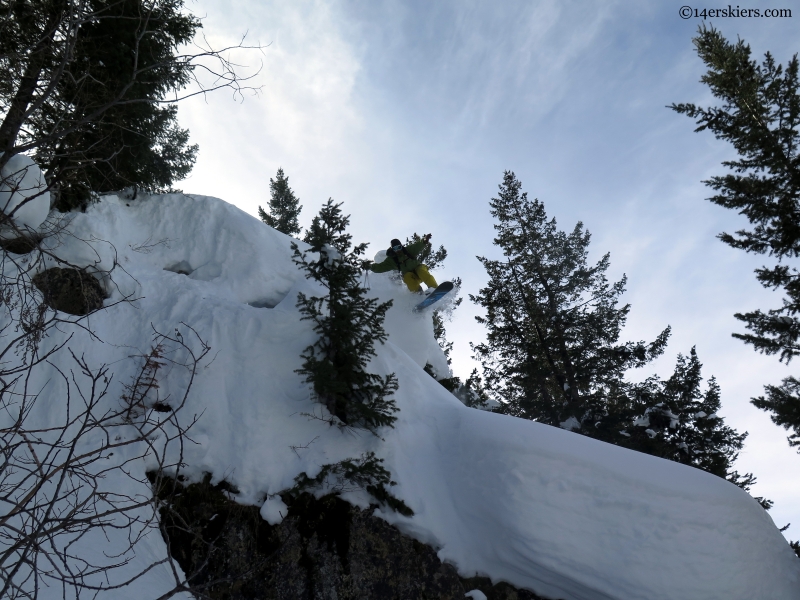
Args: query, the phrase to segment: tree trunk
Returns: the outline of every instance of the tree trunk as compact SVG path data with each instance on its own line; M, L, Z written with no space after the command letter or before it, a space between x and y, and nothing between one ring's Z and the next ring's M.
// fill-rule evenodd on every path
M36 92L39 87L39 79L48 60L52 55L55 33L63 16L62 12L55 12L48 21L36 45L31 52L28 62L16 93L9 103L9 107L0 128L0 170L4 167L12 156L12 152L21 128L26 119L29 115L28 110Z

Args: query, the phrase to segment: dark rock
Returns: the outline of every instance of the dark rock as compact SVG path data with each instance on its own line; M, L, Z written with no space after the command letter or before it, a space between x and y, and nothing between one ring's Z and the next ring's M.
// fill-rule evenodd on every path
M37 246L39 240L23 236L12 238L13 239L0 239L0 248L12 254L23 255L32 252Z
M32 282L43 294L45 303L52 308L72 315L84 315L102 308L105 292L99 281L84 270L53 267L34 276Z
M402 534L397 528L372 515L372 510L361 510L332 495L317 499L307 493L293 500L282 523L273 527L262 519L257 507L238 505L218 486L211 486L209 474L202 483L184 486L173 480L162 480L158 494L166 502L160 516L172 555L187 574L194 574L193 583L204 594L214 599L237 600L462 600L467 591L479 589L491 600L542 600L532 593L503 583L492 586L488 578L461 579L452 565L440 561L434 549Z

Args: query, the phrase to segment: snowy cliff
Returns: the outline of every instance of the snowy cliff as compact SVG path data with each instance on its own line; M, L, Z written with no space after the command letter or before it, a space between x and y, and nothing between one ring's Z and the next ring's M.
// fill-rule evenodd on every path
M427 362L442 374L448 366L433 336L430 315L410 312L417 299L386 275L369 276L370 295L394 302L385 323L389 338L369 367L378 374L396 373L399 381L397 423L377 436L344 432L317 418L323 411L297 373L301 351L314 341L314 334L295 306L298 292L322 295L291 262L291 239L219 199L175 194L128 200L109 195L85 213L72 215L65 234L52 239L53 253L77 265L111 273L103 278L108 308L91 315L86 328L64 325L44 342L50 346L65 342L92 365L111 364L114 377L106 402L117 402L137 367L128 357L148 352L154 330L170 332L185 322L212 348L192 386L184 413L199 416L183 454L184 474L199 481L207 471L215 482L225 479L238 488L237 501L262 507L261 516L273 523L283 519L285 507L275 494L290 487L300 471L314 477L322 465L375 451L398 484L391 491L415 511L411 518L387 511L377 513L405 533L437 549L439 558L455 565L462 576L482 575L531 590L542 596L570 600L621 599L627 600L800 599L800 564L766 512L741 489L706 472L602 443L558 428L467 408L422 370ZM42 423L54 422L65 408L58 378L45 369L31 383L49 402L36 406ZM169 573L156 569L132 589L115 590L107 598L145 598L168 586ZM167 551L156 530L140 545L150 557ZM185 379L163 377L161 396L180 396ZM363 508L370 504L366 494L351 491L342 497ZM87 551L102 551L103 539L86 539ZM61 352L53 363L68 371L69 356ZM141 460L128 465L143 476L148 462ZM122 479L114 485L135 485Z

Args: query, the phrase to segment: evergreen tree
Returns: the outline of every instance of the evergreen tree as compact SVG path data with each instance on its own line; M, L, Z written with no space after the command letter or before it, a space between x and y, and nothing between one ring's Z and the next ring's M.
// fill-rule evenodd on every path
M781 308L734 314L751 333L733 335L760 352L771 355L776 354L787 363L800 353L800 272L784 262L800 256L800 95L798 91L798 58L795 54L784 69L768 52L760 65L750 58L750 47L741 40L734 44L729 42L714 28L701 27L693 41L699 56L708 68L701 80L721 102L720 106L705 108L690 104L674 104L669 107L696 120L698 131L709 129L716 137L731 142L740 158L722 163L732 171L704 182L717 193L708 200L745 215L753 227L732 233L721 233L718 237L730 246L754 253L774 257L777 264L756 269L756 278L765 288L783 288L785 295ZM800 380L790 376L779 385L766 385L766 395L752 400L754 405L771 413L773 422L793 431L788 439L791 446L800 448Z
M491 200L491 211L497 222L495 243L503 250L503 261L479 257L489 276L488 285L470 298L486 310L486 316L476 318L488 328L487 342L474 347L476 357L482 362L486 384L501 403L501 412L591 434L608 411L610 401L623 386L623 374L630 368L643 366L663 352L670 331L668 326L652 343L618 343L619 336L630 309L629 305L618 306L618 298L624 292L625 278L611 285L605 280L610 258L607 253L594 267L586 264L590 235L579 222L569 235L558 230L554 219L548 221L543 205L537 200L530 201L513 173L506 172L498 197Z
M453 394L467 406L473 408L478 408L484 410L492 409L490 399L477 368L474 368L469 377L462 384L460 378L456 377L453 378L456 384L452 390Z
M590 235L579 222L570 234L557 230L555 218L548 220L542 202L528 200L513 172L506 172L498 197L491 200L492 214L497 219L495 243L503 250L504 260L480 259L489 274L488 286L470 298L486 309L486 316L476 319L488 327L487 342L473 347L482 364L486 384L473 372L467 387L469 403L486 406L489 389L500 403L499 411L580 432L590 437L699 468L729 480L747 490L756 480L750 473L743 476L731 469L746 436L725 425L720 416L720 389L713 377L702 392L702 366L693 347L688 357L679 355L673 375L665 381L653 376L636 385L623 378L630 368L641 367L663 353L671 329L667 327L651 344L618 341L631 306L619 306L619 296L624 292L625 278L613 284L607 283L608 253L592 267L587 261ZM767 509L772 502L756 498Z
M384 460L376 457L373 452L363 453L359 459L346 459L340 462L323 465L315 477L310 477L304 472L295 477L295 485L281 494L296 499L304 492L327 493L337 494L357 488L363 489L380 503L405 516L413 516L413 510L389 491L390 487L395 486L396 482L392 481L390 473L382 464Z
M68 64L69 76L60 80L57 101L46 105L34 124L34 135L42 137L64 119L63 108L69 106L68 117L74 124L86 120L87 115L104 105L114 104L90 125L77 127L54 144L41 146L36 157L46 166L48 178L59 180L58 207L64 211L87 203L92 192L104 193L131 186L154 192L166 192L174 181L182 179L190 172L196 159L197 145L188 145L189 131L178 126L176 106L159 104L169 93L185 86L189 81L188 69L176 68L174 56L179 47L192 41L200 23L196 17L181 12L184 0L158 0L152 3L141 0L91 0L93 11L101 16L82 26L75 48L76 59ZM146 102L115 102L117 98L146 98Z
M741 475L732 468L748 434L740 433L724 424L724 419L717 414L721 407L720 389L714 377L710 379L705 391L701 390L702 366L693 347L688 357L679 354L674 372L669 379L663 381L654 375L641 383L622 385L622 395L617 397L608 416L597 424L595 437L625 447L698 468L727 479L748 491L755 480L752 474ZM756 497L766 510L772 505L771 501Z
M367 244L351 246L351 236L346 231L350 217L342 215L340 206L330 198L313 221L303 240L311 246L308 251L300 251L299 246L293 242L294 262L306 272L306 277L320 283L328 292L325 297L308 297L302 293L298 293L298 304L303 320L311 320L320 339L303 351L303 367L297 370L312 386L317 399L327 407L328 411L345 425L365 428L375 433L380 426L392 426L398 409L391 396L398 386L394 373L382 377L365 371L369 361L375 354L375 342L383 343L388 338L382 324L392 301L380 303L375 299L365 299L366 291L359 283L363 255ZM313 478L302 472L295 479L295 485L285 493L296 496L306 491L337 493L356 487L362 488L381 504L406 516L415 514L408 506L389 491L395 483L379 458L370 452L360 457L324 465Z
M447 257L448 253L444 246L440 245L438 249L435 250L429 239L424 244L422 250L417 257L417 260L424 264L432 271L443 265ZM405 243L406 246L416 243L423 240L424 237L415 232L411 236L406 238Z
M132 187L155 191L167 190L175 180L185 177L193 166L197 148L188 144L188 132L177 125L175 103L181 99L180 92L191 82L196 88L185 93L183 97L227 87L239 92L246 88L227 52L244 45L219 50L206 46L193 53L184 51L201 24L197 18L183 12L183 0L87 0L79 3L62 0L8 0L0 3L0 168L15 154L30 153L44 170L52 195L61 210L85 206L92 194Z
M83 8L83 13L74 16L80 23L68 48L60 48L62 38L57 28L49 58L51 75L51 94L28 118L22 133L23 142L36 140L35 158L45 171L48 181L55 183L57 206L64 210L87 204L92 192L107 192L131 186L154 191L164 191L176 180L186 176L194 164L197 147L188 145L188 132L177 125L177 106L160 104L168 94L185 86L190 80L190 66L176 56L178 47L191 41L200 23L196 17L182 13L183 0L90 0ZM25 28L35 31L46 26L41 20L25 21ZM69 59L63 60L63 52L70 53ZM53 131L61 131L61 135L52 136ZM2 88L14 89L13 84Z
M56 73L65 62L62 57L65 47L74 42L76 34L74 26L85 20L80 7L61 0L19 0L0 3L0 107L4 116L0 125L0 167L4 166L11 152L15 150L16 142L30 113L31 104L42 97L41 87L44 82L52 81Z
M375 342L383 343L388 337L382 325L391 302L379 303L377 299L366 299L366 291L360 284L361 265L366 243L351 247L351 235L346 232L350 217L342 215L340 205L329 199L312 222L306 238L311 247L308 251L301 251L297 244L292 244L295 263L306 272L306 277L320 283L328 292L324 297L308 297L302 293L298 294L298 304L304 320L312 321L319 340L304 350L302 368L298 370L313 387L316 397L343 423L375 431L382 426L392 426L397 408L391 395L398 388L395 374L381 376L365 371L370 359L375 355Z
M276 175L276 179L270 179L270 187L269 214L259 205L258 214L264 223L281 232L291 236L298 235L301 230L298 220L302 207L288 184L288 178L284 174L283 168L279 168Z
M717 414L721 407L720 390L715 378L711 377L704 393L700 389L702 367L694 347L687 358L679 354L674 374L667 380L661 381L655 376L642 383L631 386L632 404L640 415L626 428L630 435L628 442L621 445L701 469L726 479L748 492L757 481L752 473L741 474L733 468L733 464L744 444L748 432L740 433L724 424L724 419ZM774 505L772 501L760 496L753 496L767 511Z

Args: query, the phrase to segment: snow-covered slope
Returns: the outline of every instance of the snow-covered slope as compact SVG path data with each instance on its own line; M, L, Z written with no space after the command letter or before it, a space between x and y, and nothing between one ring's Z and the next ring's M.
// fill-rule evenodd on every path
M272 522L281 518L281 501L265 498L291 486L297 473L317 474L321 465L373 451L382 458L398 484L392 491L416 512L411 519L387 512L381 515L410 535L439 549L439 557L455 564L463 575L481 574L555 598L588 600L614 598L629 600L800 599L800 564L765 511L742 490L710 474L535 423L467 408L422 371L427 361L442 374L448 368L433 336L430 315L410 313L417 298L383 274L369 276L370 294L395 301L385 323L389 338L370 367L379 374L396 372L400 386L395 398L400 410L395 428L382 431L383 440L366 433L343 432L307 415L324 414L297 373L301 351L315 340L311 328L295 307L297 293L322 294L291 262L290 239L226 203L209 197L170 195L126 201L111 196L74 218L55 252L73 262L108 269L119 263L106 283L111 303L129 295L134 298L91 316L90 325L102 342L93 341L84 330L66 328L46 341L53 345L73 333L70 347L84 354L90 364L114 364L115 378L108 402L116 402L137 366L128 356L148 351L153 329L170 332L182 322L191 325L212 349L193 386L185 413L200 415L183 458L188 474L199 479L205 471L236 484L241 502L264 505L262 514ZM164 375L162 393L179 394L185 380ZM147 552L165 552L163 542L153 534ZM353 492L346 499L366 507L368 498ZM116 592L110 598L145 597L135 592ZM57 397L57 383L50 382L44 393ZM133 465L144 473L145 463Z

